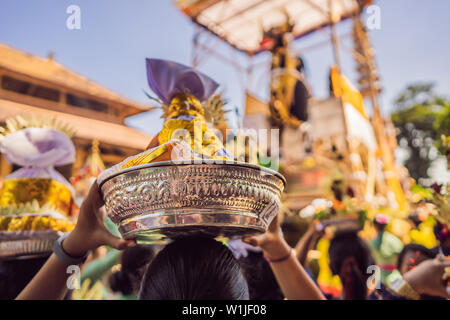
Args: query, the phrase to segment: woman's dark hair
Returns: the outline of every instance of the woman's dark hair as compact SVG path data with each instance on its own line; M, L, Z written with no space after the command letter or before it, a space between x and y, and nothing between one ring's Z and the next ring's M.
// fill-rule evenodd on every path
M200 236L181 239L172 242L159 252L146 271L142 283L139 299L146 300L235 300L248 299L248 290L246 281L237 262L228 248L224 245L210 238Z
M413 223L415 228L418 228L419 226L422 222L417 214L410 214L408 217L409 220Z
M249 251L247 257L240 258L239 261L244 275L248 283L249 295L250 300L283 300L284 296L272 271L267 261L265 260L262 252L253 252Z
M400 270L402 264L406 254L410 251L414 252L418 252L424 255L430 259L433 259L436 255L436 253L429 249L421 245L412 243L412 244L405 245L404 247L398 256L397 261L397 269Z
M435 236L439 241L443 242L447 239L450 238L450 233L448 229L444 223L437 222L434 226L433 229Z
M377 221L376 222L374 219L373 224L375 228L378 232L384 232L386 228L387 224L381 223Z
M32 279L45 263L49 257L49 254L42 257L25 257L12 260L0 261L0 300L10 300L15 299L18 295Z
M339 276L343 286L345 300L365 300L367 296L367 287L366 282L369 275L367 272L367 268L374 263L370 250L366 243L353 231L339 231L331 240L329 249L330 265L331 271Z
M138 292L140 288L140 284L147 265L150 263L154 256L154 251L151 246L143 245L138 245L124 249L121 257L121 270L111 274L108 280L111 290L115 292L119 292L126 296Z

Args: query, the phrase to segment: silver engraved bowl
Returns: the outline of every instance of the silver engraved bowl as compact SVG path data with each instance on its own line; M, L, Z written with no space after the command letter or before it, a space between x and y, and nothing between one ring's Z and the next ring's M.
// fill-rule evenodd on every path
M164 243L171 239L176 239L191 235L200 234L216 237L230 237L265 232L268 226L281 208L281 194L285 185L285 178L277 172L257 165L236 162L219 164L203 160L199 163L177 163L166 161L138 166L122 170L101 182L100 186L108 215L116 225L124 238L134 238L140 243Z

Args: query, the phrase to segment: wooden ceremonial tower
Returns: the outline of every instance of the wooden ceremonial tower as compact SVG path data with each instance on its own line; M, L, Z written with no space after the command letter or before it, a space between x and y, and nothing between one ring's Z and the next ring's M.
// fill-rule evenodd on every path
M407 214L407 202L400 184L395 164L394 153L396 146L395 132L389 136L388 134L392 129L392 124L389 119L383 119L380 109L379 98L381 91L381 86L378 72L375 60L374 50L371 45L369 35L360 15L353 17L353 26L354 56L356 64L356 70L359 76L358 82L360 87L360 91L362 95L370 100L373 112L372 119L372 123L379 147L377 154L378 160L382 165L382 175L384 179L378 179L376 185L377 189L377 193L384 195L389 199L392 207L396 208L399 213Z

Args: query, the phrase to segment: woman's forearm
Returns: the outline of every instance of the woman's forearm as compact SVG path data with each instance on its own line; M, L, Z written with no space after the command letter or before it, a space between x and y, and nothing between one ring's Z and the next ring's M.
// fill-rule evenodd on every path
M288 257L282 261L270 263L272 270L285 297L290 300L324 300L325 298L320 290L306 272L292 252L288 244L280 236L280 239L276 241L269 247L263 251L270 260L275 261L283 257Z
M324 300L325 298L322 293L300 264L294 255L291 255L288 259L282 262L275 263L271 263L271 267L282 290L285 296L289 300Z
M80 280L80 270L77 265L70 266L58 259L58 257L53 253L44 265L25 288L21 292L16 299L21 300L54 300L63 299L70 285L75 284L72 280L75 276L79 282ZM69 256L76 257L80 257L87 253L87 249L80 245L81 239L84 236L73 230L62 243L62 248ZM72 277L69 282L69 277Z
M61 244L62 250L66 255L75 259L70 261L78 261L90 251L103 245L107 245L117 250L121 250L127 247L135 245L135 240L125 240L114 236L108 231L103 222L103 217L99 210L104 203L100 194L96 181L91 187L88 195L81 206L80 211L75 228L64 240ZM64 263L57 258L53 253L41 269L26 287L22 291L16 299L62 299L67 291L68 287L73 284L72 279L79 276L79 270L76 265L70 266Z
M63 299L68 289L67 280L71 275L68 271L68 266L60 261L53 253L48 260L31 281L16 298L18 300L54 300Z
M313 233L307 231L304 235L299 241L295 247L294 251L297 258L300 263L304 266L306 262L308 252L309 252L311 245L313 241Z

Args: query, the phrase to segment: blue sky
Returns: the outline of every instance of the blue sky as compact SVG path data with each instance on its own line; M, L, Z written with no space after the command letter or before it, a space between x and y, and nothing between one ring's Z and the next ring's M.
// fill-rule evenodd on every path
M193 26L173 5L171 0L43 0L37 1L16 0L12 1L0 1L0 41L33 54L45 56L51 51L55 53L55 59L70 68L123 95L145 103L149 102L143 93L147 86L144 61L146 57L165 58L187 64L191 63ZM372 31L371 35L383 83L382 108L384 114L391 112L393 98L408 84L419 81L436 81L438 92L449 96L450 84L450 20L448 16L450 9L450 0L421 1L417 0L379 0L375 3L381 7L381 30ZM199 68L222 84L225 96L229 99L231 107L242 108L244 103L245 78L228 65L210 56ZM325 46L319 49L305 52L309 81L316 96L326 95L328 69L333 61L331 46ZM159 113L151 112L129 119L128 124L150 133L156 133L160 127ZM81 30L70 30L66 28L67 8L71 3L81 7ZM355 80L353 61L348 49L351 45L350 37L342 39L343 72ZM267 93L265 69L261 68L257 73L252 88L257 95L265 97ZM300 49L327 39L327 34L325 30L294 43ZM217 50L244 63L245 57L239 54L233 56L226 46L218 45ZM342 23L338 29L340 34L347 34L350 29L350 23ZM267 60L267 56L262 55L258 59ZM237 120L231 117L232 126Z

